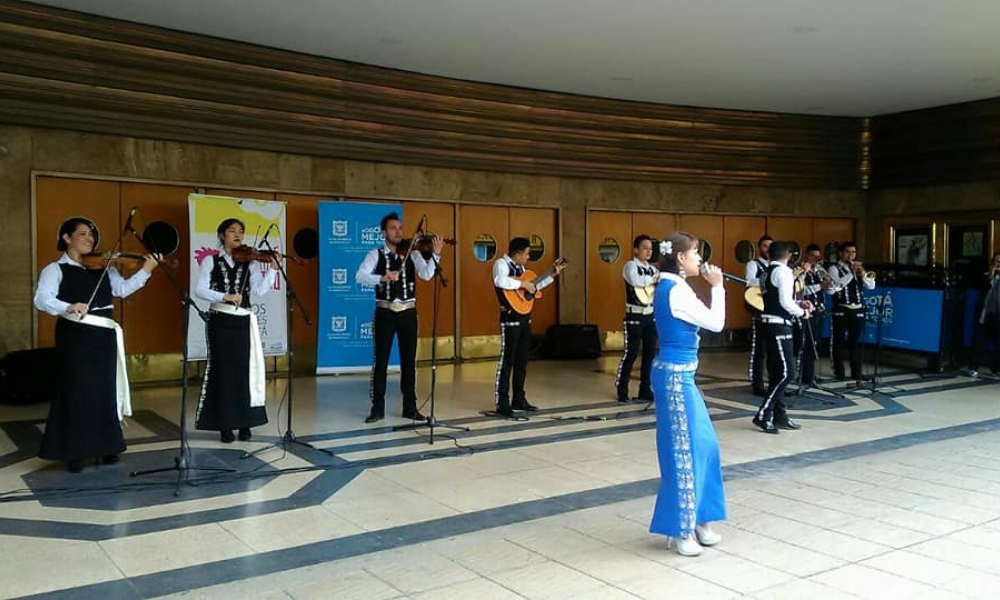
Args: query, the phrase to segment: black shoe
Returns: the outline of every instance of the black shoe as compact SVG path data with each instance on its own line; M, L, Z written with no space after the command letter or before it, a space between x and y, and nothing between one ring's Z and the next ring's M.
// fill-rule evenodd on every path
M70 473L79 473L83 472L84 464L82 460L71 460L67 462L67 471Z
M514 412L509 408L498 408L494 411L496 416L507 418L514 418L515 416Z
M369 415L365 420L365 424L370 424L378 421L384 419L384 414L380 413L377 413L373 411Z
M107 465L112 465L116 464L120 462L120 455L116 454L110 454L112 455L107 455L102 458L102 464Z
M834 374L833 378L838 381L844 381L846 380L846 376L843 372L839 372Z
M630 402L631 400L628 395L627 393L623 394L618 392L617 397L617 402L619 403L626 404Z
M250 428L241 428L238 432L238 440L243 441L249 441L252 436Z
M753 389L752 387L752 394L755 396L762 397L766 398L768 395L767 389L754 387Z
M232 430L225 430L220 432L220 439L222 443L232 443L236 440Z
M404 419L408 419L416 421L426 421L427 417L420 413L419 410L414 409L413 411L405 411L401 414Z
M788 430L797 430L801 429L801 426L790 419L786 419L785 421L774 423L778 428Z
M779 430L772 421L763 421L754 416L752 421L754 425L761 429L764 432L770 434L778 434Z
M516 403L512 406L513 410L518 411L523 411L534 412L539 410L537 406L531 405L527 400L521 401L523 402Z

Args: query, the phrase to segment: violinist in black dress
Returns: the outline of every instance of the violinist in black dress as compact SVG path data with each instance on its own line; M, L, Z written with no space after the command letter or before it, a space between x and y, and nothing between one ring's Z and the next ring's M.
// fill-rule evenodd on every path
M157 263L153 256L143 257L141 269L126 280L110 263L98 269L86 269L84 256L94 250L94 226L88 219L71 217L59 229L57 247L64 255L41 270L34 299L35 308L59 318L55 329L57 390L52 400L39 455L43 459L65 461L70 472L79 473L87 460L100 459L106 464L115 464L126 447L121 425L122 418L132 414L121 329L112 318L112 297L127 297L145 285Z
M210 302L210 314L206 328L208 357L194 425L200 430L219 431L222 443L231 443L236 439L232 431L237 428L239 440L244 441L251 439L251 428L268 423L265 406L265 366L256 318L251 309L250 294L262 296L275 287L276 275L276 257L270 257L271 269L257 262L236 260L234 256L243 246L245 226L239 219L231 218L221 222L217 229L221 251L214 256L206 257L201 265L195 292L197 297Z

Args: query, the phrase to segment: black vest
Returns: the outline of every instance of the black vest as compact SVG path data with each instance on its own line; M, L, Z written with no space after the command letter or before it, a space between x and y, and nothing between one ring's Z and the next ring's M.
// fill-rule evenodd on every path
M770 265L765 270L762 280L763 294L764 314L775 316L789 320L793 319L793 315L781 305L778 287L774 285L771 278L774 271L778 269L779 265Z
M393 282L381 282L375 286L375 295L377 300L391 301L398 300L407 301L415 298L415 267L412 260L407 260L404 269L402 263L403 257L394 252L387 254L383 248L378 248L378 259L373 273L381 276L390 271L401 271L399 278Z
M508 277L519 277L523 275L525 270L523 266L512 262L505 258L503 259L508 265ZM502 310L511 310L511 307L505 295L506 289L494 286Z
M839 290L834 294L835 304L840 305L854 304L857 305L863 305L863 298L862 285L857 275L858 274L854 274L853 278L843 289ZM853 272L850 266L841 262L837 264L839 273L845 272L850 273Z
M93 293L94 298L90 305L92 307L101 308L112 305L112 292L110 282L107 276L102 277L103 270L88 270L81 267L67 263L58 263L62 272L62 276L57 294L58 299L69 304L80 303L88 303ZM97 294L93 292L97 286Z
M213 266L210 277L210 289L225 294L242 294L241 307L250 309L249 281L250 274L248 271L250 263L235 262L233 267L229 266L223 255L219 254L213 257Z
M627 281L625 281L626 301L629 304L636 306L649 306L649 304L644 303L639 300L635 292L634 286ZM637 272L639 276L647 276L651 277L656 275L657 269L651 265L645 266L637 261Z

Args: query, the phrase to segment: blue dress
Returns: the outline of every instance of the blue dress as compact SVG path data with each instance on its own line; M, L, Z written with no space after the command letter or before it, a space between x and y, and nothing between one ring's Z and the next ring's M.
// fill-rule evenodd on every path
M658 285L654 299L654 311L659 340L659 354L654 362L651 379L656 407L656 438L661 480L649 532L685 539L694 534L695 525L726 519L726 514L718 440L703 397L695 382L698 359L699 335L697 326L674 317L670 305L670 291L676 285L688 285L671 278L663 278Z

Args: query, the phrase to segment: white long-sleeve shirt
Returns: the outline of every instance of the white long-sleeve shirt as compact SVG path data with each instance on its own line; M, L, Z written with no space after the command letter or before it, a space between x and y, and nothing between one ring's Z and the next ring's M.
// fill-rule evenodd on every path
M211 302L224 303L225 293L211 289L211 274L217 259L222 258L230 268L235 267L235 262L231 256L221 251L218 255L206 257L201 265L195 291L196 297ZM250 269L249 280L249 288L252 294L259 296L266 294L274 286L276 275L276 269L268 269L263 274L257 265L248 264L246 268Z
M81 265L65 254L57 261L49 264L41 271L34 299L34 303L37 309L54 316L65 314L70 304L57 298L58 293L62 278L62 270L59 264ZM114 297L126 297L143 287L150 277L149 273L141 269L126 280L114 267L109 267L107 273L107 277L111 286L111 292ZM90 307L89 311L95 311L113 308L112 305L97 307Z
M523 282L510 276L510 271L514 268L516 264L507 254L494 261L493 274L493 281L495 286L502 289L518 289L522 287ZM536 283L536 290L540 290L548 286L554 282L555 278L550 273Z
M771 272L770 284L777 288L779 301L780 305L793 316L798 317L804 316L805 312L795 301L793 297L793 293L795 281L792 270L785 263L773 260L770 264L778 267Z
M658 281L657 272L654 267L651 275L639 275L639 267L652 268L651 264L635 258L626 262L623 267L622 275L625 281L630 285L636 287L644 287L652 285Z
M368 252L357 270L355 279L357 283L370 286L375 286L381 283L381 274L373 273L379 261L379 249L375 248ZM420 252L410 252L409 259L413 262L416 274L421 279L428 281L432 279L435 273L435 261L440 261L440 254L435 254L433 260L426 260ZM381 250L387 255L396 251L385 244Z
M854 273L850 266L842 262L836 264L829 267L828 272L835 288L845 288L849 283L855 279ZM873 280L862 278L861 281L864 289L869 290L873 290L876 286L875 281ZM828 289L827 293L832 294L836 293L835 289Z
M660 279L670 279L676 281L669 294L669 302L672 315L676 318L713 332L720 332L724 328L726 304L725 299L725 288L721 286L712 286L710 306L706 306L686 281L678 275L670 272L660 272Z
M763 258L757 258L746 263L745 272L746 285L748 288L759 286L760 282L760 278L765 268L766 263L762 263Z

